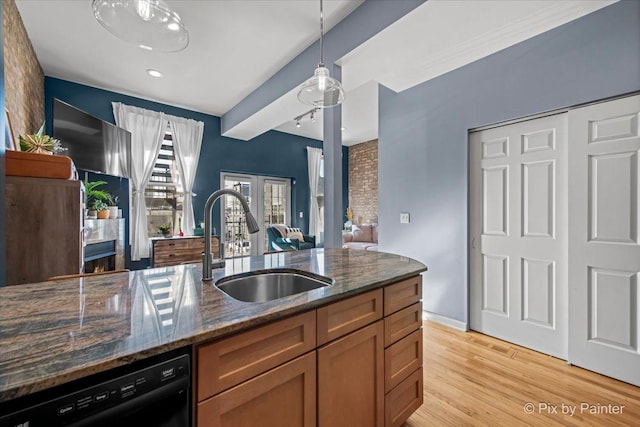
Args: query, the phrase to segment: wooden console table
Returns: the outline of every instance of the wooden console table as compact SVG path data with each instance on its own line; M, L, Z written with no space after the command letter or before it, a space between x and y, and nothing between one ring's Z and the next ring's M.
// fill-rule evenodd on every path
M150 257L151 267L158 267L175 265L192 262L202 262L202 254L204 251L204 237L200 236L190 236L186 237L160 238L150 238ZM214 259L220 257L220 242L218 236L211 236L211 247Z

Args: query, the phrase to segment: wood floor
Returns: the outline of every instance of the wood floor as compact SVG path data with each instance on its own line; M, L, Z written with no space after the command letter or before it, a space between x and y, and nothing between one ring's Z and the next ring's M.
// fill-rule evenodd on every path
M475 332L462 332L425 320L424 330L424 403L407 422L404 427L433 426L459 426L472 425L511 426L529 425L550 426L568 425L573 426L640 426L640 388L573 366L567 365L564 361ZM525 410L534 410L529 415ZM568 413L575 410L572 416Z

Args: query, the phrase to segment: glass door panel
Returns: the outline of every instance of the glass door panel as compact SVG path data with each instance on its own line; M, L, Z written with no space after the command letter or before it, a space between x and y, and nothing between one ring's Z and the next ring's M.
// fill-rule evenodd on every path
M260 231L252 236L248 233L245 216L240 202L234 197L224 196L222 207L223 211L222 220L223 224L222 237L222 243L225 257L229 258L262 254L268 250L268 236L266 229L273 224L285 224L291 226L291 190L290 179L265 177L249 175L229 174L223 173L221 178L225 188L232 189L239 192L247 199L252 212L260 226Z
M274 224L285 224L291 226L291 222L289 216L290 210L290 189L289 180L281 179L263 178L263 203L260 205L263 206L263 227L261 227L261 236L260 240L262 243L260 254L269 250L268 236L265 229Z

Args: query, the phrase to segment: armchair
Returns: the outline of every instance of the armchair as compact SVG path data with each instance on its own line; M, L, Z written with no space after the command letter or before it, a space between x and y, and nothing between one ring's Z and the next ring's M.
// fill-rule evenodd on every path
M315 236L307 235L302 235L303 239L302 241L296 238L287 237L287 225L275 224L266 229L269 241L269 251L278 251L299 250L315 248Z

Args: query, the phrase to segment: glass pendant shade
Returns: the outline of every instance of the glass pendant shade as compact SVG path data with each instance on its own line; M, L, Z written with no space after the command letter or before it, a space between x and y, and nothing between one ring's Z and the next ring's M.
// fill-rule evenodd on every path
M304 104L316 107L329 107L337 105L343 102L344 98L344 91L339 81L331 77L327 68L321 65L316 68L313 76L304 83L298 93L298 99Z
M93 0L92 5L95 17L99 23L111 33L122 40L135 44L144 49L166 52L173 52L180 51L186 48L189 42L188 32L177 13L170 9L164 1L160 0Z

